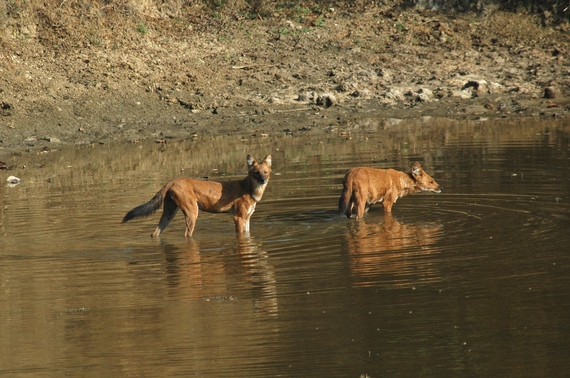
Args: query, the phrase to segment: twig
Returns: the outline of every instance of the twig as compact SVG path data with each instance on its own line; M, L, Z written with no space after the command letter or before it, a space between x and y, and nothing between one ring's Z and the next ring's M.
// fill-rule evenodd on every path
M312 108L310 107L305 107L301 108L296 108L292 109L280 110L276 111L276 113L288 113L292 112L303 111L309 110Z
M232 69L248 69L258 67L272 67L277 65L275 64L251 64L253 65L236 66L232 66Z
M440 22L439 20L435 19L431 19L429 20L428 20L420 24L420 25L424 25L432 22Z

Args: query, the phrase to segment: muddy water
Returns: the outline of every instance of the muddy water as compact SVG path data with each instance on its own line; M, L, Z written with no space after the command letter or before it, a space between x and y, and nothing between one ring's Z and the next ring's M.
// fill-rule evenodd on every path
M320 135L305 134L262 138L223 137L171 143L83 147L29 157L24 170L2 171L2 182L9 173L25 180L15 187L0 187L0 376L204 376L219 377L320 376L324 377L445 376L564 376L570 369L568 350L570 343L570 124L559 122L421 120L417 121L377 121L362 119L349 138L336 130ZM151 198L164 182L181 175L223 180L243 177L247 152L260 158L271 152L275 170L264 198L252 218L250 237L236 238L230 214L200 214L193 240L185 240L182 216L178 215L158 241L149 237L159 217L119 224L126 211ZM335 216L344 172L357 165L406 169L416 160L445 188L441 195L419 194L398 200L391 218L384 215L380 206L373 207L362 222Z

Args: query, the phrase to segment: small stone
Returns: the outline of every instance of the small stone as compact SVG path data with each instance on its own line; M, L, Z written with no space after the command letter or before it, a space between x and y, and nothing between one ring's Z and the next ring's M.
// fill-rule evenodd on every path
M348 92L356 90L357 88L356 84L352 82L343 82L336 87L336 90L340 92Z
M397 101L404 101L405 98L403 93L398 89L389 89L384 95L385 98L390 100Z
M9 176L7 179L7 183L10 185L16 185L20 183L21 181L21 179L15 176Z
M434 100L434 95L432 91L430 89L426 88L421 88L418 92L417 100L423 102L430 102Z
M556 90L552 87L548 87L544 89L544 98L551 99L557 98L556 97Z
M356 90L350 94L352 95L350 96L363 98L367 98L371 97L371 95L370 90L366 89L361 89L363 90Z

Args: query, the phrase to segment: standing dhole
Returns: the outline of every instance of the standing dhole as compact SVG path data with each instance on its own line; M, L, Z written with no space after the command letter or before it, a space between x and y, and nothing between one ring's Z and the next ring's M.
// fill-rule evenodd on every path
M152 214L163 205L163 213L157 227L151 236L158 237L175 215L179 207L185 215L186 223L185 237L192 237L199 210L215 213L233 211L236 233L249 232L251 216L255 209L257 202L260 201L267 186L271 171L271 155L267 155L261 163L257 162L252 155L247 154L248 175L243 180L224 182L207 181L189 178L178 178L168 183L148 202L133 209L126 214L123 220L125 222L135 218L144 217Z
M416 162L412 165L411 173L402 172L392 169L379 169L363 167L354 168L348 171L343 180L343 190L339 202L339 215L345 214L350 219L353 207L356 205L356 219L362 218L372 204L382 202L385 213L391 213L393 205L397 199L407 195L422 191L428 191L438 193L442 192L442 187L422 169L420 163Z

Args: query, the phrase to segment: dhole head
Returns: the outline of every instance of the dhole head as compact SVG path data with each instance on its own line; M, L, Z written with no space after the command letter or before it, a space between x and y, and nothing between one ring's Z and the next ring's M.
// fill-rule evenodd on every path
M440 193L443 189L436 181L423 170L419 162L415 162L412 166L412 175L416 183L416 186L422 191L428 191L436 193Z
M271 169L271 155L267 155L261 163L258 163L252 155L248 154L247 157L247 162L249 175L255 179L258 183L262 185L267 183L270 177Z

